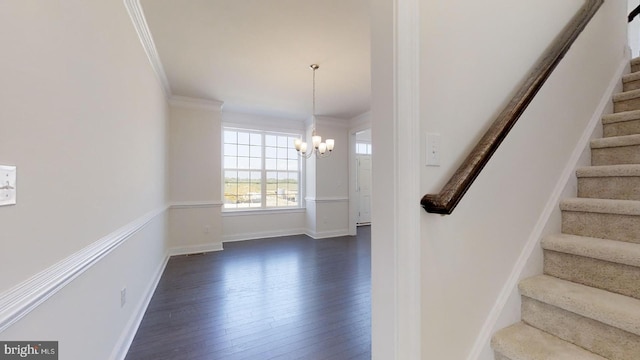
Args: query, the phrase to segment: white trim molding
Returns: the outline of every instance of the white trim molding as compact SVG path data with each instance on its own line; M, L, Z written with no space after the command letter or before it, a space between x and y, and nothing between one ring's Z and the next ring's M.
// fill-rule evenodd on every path
M298 213L302 213L307 212L305 208L296 207L294 208L273 208L269 209L249 210L241 210L231 209L222 211L222 217L247 216L268 216L288 214Z
M172 209L182 209L203 208L220 208L225 204L220 201L186 201L184 202L172 202L169 207Z
M390 204L394 210L394 230L395 258L394 285L395 301L393 310L395 315L394 331L395 345L394 359L422 359L422 325L421 234L420 222L422 211L417 200L421 198L420 187L421 172L420 155L420 135L421 131L420 108L420 0L395 0L395 32L394 77L395 81L394 98L395 133L393 139L395 152L394 159L394 203Z
M348 202L350 198L346 197L305 197L305 201L308 202L313 202L317 204L324 203L333 203Z
M350 236L349 233L349 229L339 229L337 230L323 231L317 232L309 231L311 230L306 230L305 235L306 235L316 240L323 239L339 237L346 236Z
M96 263L114 250L147 225L156 217L166 211L167 207L163 206L126 225L75 253L8 290L0 295L0 332L5 330L28 314L79 276L89 269Z
M212 99L193 98L191 97L173 95L169 97L169 104L173 106L196 109L201 109L214 111L221 112L224 102Z
M127 324L111 354L110 359L124 360L132 343L155 291L170 257L167 253L163 262L158 267L152 280L145 290L143 298L141 299Z
M164 93L167 98L171 97L172 93L168 79L158 53L151 33L145 18L143 10L139 0L124 0L124 4L131 18L134 27L136 31L154 72L161 83Z
M251 240L271 238L276 237L287 236L302 235L306 233L306 229L302 228L295 228L293 229L282 230L276 231L267 231L248 233L233 234L227 235L223 235L222 240L223 243Z
M212 243L210 244L192 245L181 247L177 247L169 249L169 256L176 256L194 254L210 252L219 251L223 251L223 245L220 243Z
M622 61L609 84L591 118L573 151L561 175L523 249L489 314L466 360L477 360L488 345L497 323L510 297L517 287L528 261L539 244L546 226L551 218L552 214L556 210L570 178L575 175L575 171L584 152L587 148L594 133L611 101L612 96L617 87L621 87L621 80L622 76L628 68L631 54L627 54Z

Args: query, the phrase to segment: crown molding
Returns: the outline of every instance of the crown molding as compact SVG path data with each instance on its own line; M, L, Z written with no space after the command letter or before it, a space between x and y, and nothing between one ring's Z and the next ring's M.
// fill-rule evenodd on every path
M167 76L161 61L144 15L144 12L140 3L140 0L123 0L126 8L131 18L134 27L136 31L151 65L161 84L166 97L169 98L173 95L170 86Z
M211 99L195 98L183 96L178 96L174 95L169 97L169 105L176 106L186 108L203 109L207 110L211 110L221 112L224 102L216 100Z

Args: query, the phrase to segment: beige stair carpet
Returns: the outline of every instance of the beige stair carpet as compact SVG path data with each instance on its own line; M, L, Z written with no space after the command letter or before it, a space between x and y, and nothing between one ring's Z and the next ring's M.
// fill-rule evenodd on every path
M640 59L632 59L631 73L622 77L623 92L613 96L614 113L602 118L604 138L591 141L592 166L580 168L576 171L578 182L577 198L565 199L559 204L562 214L562 234L547 235L541 242L544 255L544 274L523 280L519 285L522 302L522 321L495 333L491 343L496 360L640 360Z

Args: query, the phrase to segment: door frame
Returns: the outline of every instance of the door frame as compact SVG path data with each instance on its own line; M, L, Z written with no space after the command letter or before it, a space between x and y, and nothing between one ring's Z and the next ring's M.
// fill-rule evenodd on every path
M358 203L359 199L357 191L356 175L357 171L356 148L356 134L359 132L371 129L370 121L365 123L359 124L349 129L349 235L354 236L357 234L357 226L359 205ZM372 155L371 154L373 160L373 153Z

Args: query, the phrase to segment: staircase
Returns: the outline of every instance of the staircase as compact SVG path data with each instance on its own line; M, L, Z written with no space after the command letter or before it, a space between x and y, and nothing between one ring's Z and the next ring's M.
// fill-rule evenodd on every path
M562 234L548 236L542 240L544 255L544 274L521 281L519 288L522 299L521 322L499 331L494 336L491 344L497 360L604 360L640 360L640 58L631 61L631 74L623 76L623 92L614 96L614 114L602 117L604 138L591 141L592 166L578 169L578 198L561 200L562 220Z

